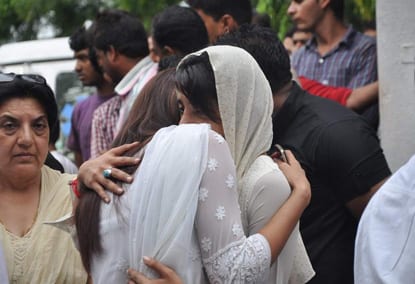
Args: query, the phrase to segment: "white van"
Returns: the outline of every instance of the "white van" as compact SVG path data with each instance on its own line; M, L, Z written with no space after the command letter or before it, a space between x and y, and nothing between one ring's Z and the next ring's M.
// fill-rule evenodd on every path
M56 79L59 74L63 72L73 72L75 64L72 51L69 46L67 37L59 38L36 40L10 43L0 46L0 70L3 72L26 73L32 73L39 74L45 77L49 85L56 91Z

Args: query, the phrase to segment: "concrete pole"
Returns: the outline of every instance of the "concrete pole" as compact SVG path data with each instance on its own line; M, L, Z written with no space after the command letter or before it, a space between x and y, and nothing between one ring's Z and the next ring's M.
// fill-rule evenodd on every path
M380 92L379 96L380 114L380 127L379 132L382 146L391 169L394 172L410 158L415 152L415 22L414 18L415 4L415 0L377 0L377 39Z

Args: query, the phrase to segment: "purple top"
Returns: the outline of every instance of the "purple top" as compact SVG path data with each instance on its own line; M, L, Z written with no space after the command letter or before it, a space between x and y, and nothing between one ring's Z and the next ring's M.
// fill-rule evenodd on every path
M93 94L84 100L76 104L73 111L71 119L71 132L67 142L67 146L70 150L80 152L84 161L88 160L91 155L91 132L92 120L93 114L96 108L114 96L100 96L97 94Z

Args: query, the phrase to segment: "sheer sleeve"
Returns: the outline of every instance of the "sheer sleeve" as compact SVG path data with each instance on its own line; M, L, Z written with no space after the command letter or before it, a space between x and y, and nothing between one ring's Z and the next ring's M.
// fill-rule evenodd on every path
M237 199L237 189L235 167L226 142L220 135L211 131L209 135L208 162L206 170L202 178L199 194L199 201L195 223L204 266L211 283L228 283L232 282L249 283L263 282L268 277L271 253L267 240L259 233L246 238L242 227L240 210Z

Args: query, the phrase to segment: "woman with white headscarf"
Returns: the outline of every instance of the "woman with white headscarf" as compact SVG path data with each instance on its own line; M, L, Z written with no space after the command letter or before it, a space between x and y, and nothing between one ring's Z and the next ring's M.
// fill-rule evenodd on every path
M239 204L241 209L243 228L246 235L252 235L260 231L269 218L280 208L290 195L290 188L286 178L276 164L265 153L270 147L272 139L272 122L271 118L273 106L272 97L268 83L264 83L259 72L255 72L256 64L248 60L241 60L241 54L230 47L223 46L206 49L213 71L216 90L210 91L207 96L215 91L217 95L217 103L210 99L211 105L204 110L204 106L209 105L209 99L203 97L202 91L188 92L187 97L195 109L200 108L204 113L214 113L218 111L217 115L221 122L225 137L236 165L238 184ZM270 276L267 283L306 283L314 274L312 267L307 254L297 225L271 269ZM178 68L179 85L181 71L190 77L187 73L186 60ZM180 122L194 122L184 116ZM188 78L193 82L195 78Z
M159 130L146 146L143 159L135 175L133 184L126 188L119 205L128 207L121 219L123 234L119 233L118 243L128 244L128 258L107 259L115 263L110 267L125 269L125 265L132 267L151 277L157 276L142 263L143 256L150 256L173 268L186 283L265 283L268 278L270 264L278 258L310 199L310 187L296 160L289 154L291 165L285 164L291 182L297 178L290 195L288 183L285 181L281 202L275 201L278 210L267 224L254 235L246 237L240 215L236 179L241 177L258 156L269 148L272 135L262 136L262 128L271 128L272 99L269 84L254 59L242 49L222 46L208 48L185 58L178 68L176 76L179 106L182 112L181 123L190 123ZM219 107L225 95L234 96L238 99L230 99L225 103L235 108L228 113ZM101 216L101 223L104 227L107 219L111 223L111 211L105 209L106 214ZM254 93L259 103L266 105L255 111ZM98 255L102 260L108 247L103 236L103 255ZM237 124L236 118L249 129L234 128ZM233 111L246 113L238 117L231 117ZM228 144L223 137L232 142L241 139L240 143ZM237 165L247 165L235 170L233 157ZM247 122L254 120L251 116L255 116L256 125L251 125ZM239 103L240 96L246 98L247 102ZM251 143L261 151L251 150ZM112 231L102 230L106 236ZM107 279L104 274L101 279Z

